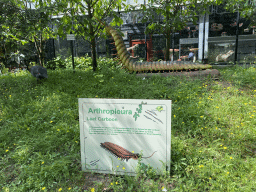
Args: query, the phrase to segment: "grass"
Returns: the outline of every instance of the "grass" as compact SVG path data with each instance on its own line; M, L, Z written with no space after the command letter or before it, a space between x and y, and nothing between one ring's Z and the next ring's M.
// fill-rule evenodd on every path
M161 191L165 189L169 191L256 191L256 137L256 95L256 70L253 66L248 68L236 67L221 69L221 76L219 80L203 79L186 80L181 77L155 77L143 79L117 68L104 66L97 72L77 70L74 74L71 69L48 71L49 79L37 85L35 78L25 71L0 77L0 187L1 191L87 191ZM78 98L114 98L137 99L172 99L172 112L171 172L161 176L154 175L154 170L139 166L137 177L107 175L92 173L85 173L81 171L78 111Z

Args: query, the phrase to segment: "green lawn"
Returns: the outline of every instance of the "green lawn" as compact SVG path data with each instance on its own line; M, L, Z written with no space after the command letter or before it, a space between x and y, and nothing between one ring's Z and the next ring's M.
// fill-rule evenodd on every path
M256 191L256 71L255 67L244 68L240 67L221 69L221 76L218 81L207 78L203 80L196 79L188 80L181 77L155 77L143 79L122 69L104 65L98 72L94 72L90 69L73 71L68 69L64 70L48 70L48 79L41 83L36 83L36 79L27 72L6 75L0 77L0 190L13 192L26 191L120 191L160 191L164 188L170 191ZM155 175L153 170L140 167L137 177L105 175L81 172L79 131L78 98L166 99L172 100L171 172L161 176Z

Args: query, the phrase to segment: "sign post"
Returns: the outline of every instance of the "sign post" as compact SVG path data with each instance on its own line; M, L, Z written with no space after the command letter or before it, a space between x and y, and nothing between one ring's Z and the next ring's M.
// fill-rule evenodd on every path
M73 72L75 72L74 59L73 43L74 39L75 41L75 36L76 35L72 34L72 31L71 34L67 34L67 40L72 42L70 42L71 45L72 59Z
M171 131L171 100L155 100L133 99L99 99L79 98L79 112L80 134L82 171L92 171L100 173L121 174L136 175L136 168L141 157L140 163L153 168L160 175L163 171L170 170Z

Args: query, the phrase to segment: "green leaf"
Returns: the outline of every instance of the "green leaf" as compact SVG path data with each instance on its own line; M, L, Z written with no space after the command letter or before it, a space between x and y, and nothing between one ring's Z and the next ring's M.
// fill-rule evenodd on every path
M25 40L21 40L22 45L24 45L28 43L29 43L29 42Z

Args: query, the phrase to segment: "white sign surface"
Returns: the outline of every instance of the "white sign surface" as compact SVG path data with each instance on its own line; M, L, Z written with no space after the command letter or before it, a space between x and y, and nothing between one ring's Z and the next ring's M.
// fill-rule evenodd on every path
M75 34L67 34L67 40L75 40Z
M135 171L138 164L139 157L142 157L141 162L145 165L154 168L159 175L166 168L170 171L171 129L171 100L154 100L132 99L99 99L79 98L79 111L80 133L82 171L93 171L101 173L123 174L136 175Z

